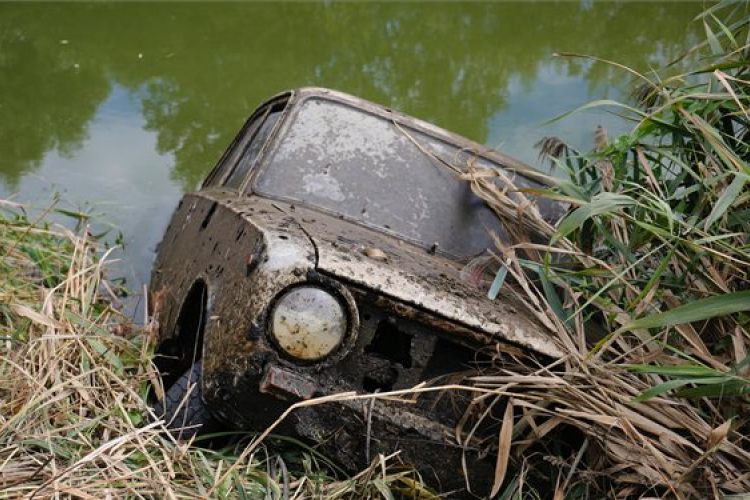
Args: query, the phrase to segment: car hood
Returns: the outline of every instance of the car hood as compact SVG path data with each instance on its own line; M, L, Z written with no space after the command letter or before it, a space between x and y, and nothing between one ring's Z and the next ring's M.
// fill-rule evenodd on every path
M215 199L231 205L234 210L245 215L269 236L273 234L283 235L284 240L290 236L300 245L304 241L310 244L306 251L315 252L315 266L317 271L350 283L366 292L372 291L396 302L404 303L498 340L503 340L555 358L562 357L564 353L547 328L534 318L534 313L505 285L495 300L487 299L487 286L477 287L461 277L461 270L465 265L439 255L432 254L423 248L376 230L326 214L278 200L265 199L258 197L240 199L215 195Z
M478 287L462 279L461 264L411 244L369 229L333 218L317 217L312 224L307 224L307 232L318 250L317 269L321 272L336 277L366 290L370 290L492 336L556 358L562 356L563 352L548 330L533 318L533 313L506 288L495 300L488 299L486 286Z

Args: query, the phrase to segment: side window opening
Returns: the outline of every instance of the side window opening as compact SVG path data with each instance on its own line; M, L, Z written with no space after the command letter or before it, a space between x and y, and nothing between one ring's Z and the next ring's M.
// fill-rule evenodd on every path
M225 177L227 173L235 163L238 155L244 149L249 137L253 136L257 127L260 122L259 118L251 121L246 122L241 133L235 139L227 151L220 160L219 164L209 176L204 183L203 187L210 186L215 186L221 183Z
M239 189L247 176L248 172L255 163L264 145L267 141L280 117L285 103L271 107L259 121L260 125L253 131L253 135L246 147L235 168L229 176L225 183L225 186L232 189Z
M253 164L286 106L289 96L268 104L247 121L243 127L242 132L236 137L215 168L203 183L203 187L222 185L235 189L239 187Z

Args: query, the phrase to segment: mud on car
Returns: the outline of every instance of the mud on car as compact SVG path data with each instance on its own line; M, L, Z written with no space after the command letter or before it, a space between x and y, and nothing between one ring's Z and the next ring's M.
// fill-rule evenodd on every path
M240 428L263 431L293 402L349 391L367 394L410 388L419 383L454 381L478 367L481 349L496 346L553 358L562 355L557 345L527 311L526 305L502 295L495 300L461 276L466 264L495 246L491 234L506 235L494 213L448 165L473 163L485 168L508 169L517 184L534 188L536 182L518 173L520 163L437 127L352 96L325 89L304 88L276 96L255 110L198 191L183 196L161 243L152 274L151 299L161 335L156 362L168 392L160 406L166 420L186 438L218 421ZM474 492L487 488L494 462L486 456L481 436L458 443L455 430L466 410L465 399L433 392L417 395L412 403L385 399L347 400L300 408L292 413L278 430L307 439L350 470L365 467L376 454L400 450L403 462L414 464L426 481L444 490L465 489L461 459L468 463Z

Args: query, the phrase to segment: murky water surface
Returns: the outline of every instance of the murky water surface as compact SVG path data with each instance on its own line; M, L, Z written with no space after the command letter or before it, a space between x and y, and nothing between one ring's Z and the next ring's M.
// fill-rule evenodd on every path
M310 85L330 87L356 94L422 118L535 164L538 156L532 145L545 135L557 135L582 148L590 144L596 124L603 124L612 134L625 125L604 111L585 112L546 126L545 122L592 99L620 98L631 79L624 72L585 60L554 57L555 52L585 53L625 63L643 71L673 60L696 35L699 26L690 23L701 9L701 3L562 2L558 3L323 3L193 4L0 4L0 194L43 205L58 191L65 206L96 212L124 237L123 270L135 289L147 281L154 249L182 192L196 188L248 114L264 99L287 88Z

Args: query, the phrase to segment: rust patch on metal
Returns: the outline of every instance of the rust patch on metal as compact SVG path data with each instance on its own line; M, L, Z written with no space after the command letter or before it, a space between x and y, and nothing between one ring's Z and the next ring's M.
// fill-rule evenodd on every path
M290 370L273 365L269 365L265 371L259 387L262 393L267 393L276 395L286 399L299 400L308 400L314 395L317 387L313 381Z

